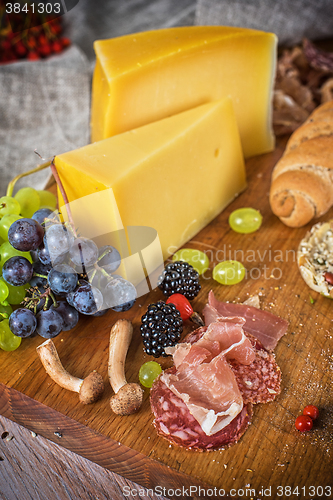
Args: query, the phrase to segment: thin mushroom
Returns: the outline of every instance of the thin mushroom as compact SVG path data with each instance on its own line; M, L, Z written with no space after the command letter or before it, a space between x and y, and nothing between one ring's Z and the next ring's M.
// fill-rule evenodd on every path
M113 412L119 415L128 415L136 412L141 407L143 396L143 390L138 383L127 383L125 376L125 360L132 337L133 329L131 322L125 319L119 319L113 326L110 333L108 372L110 383L115 393L110 400L110 405Z
M73 376L65 370L60 360L55 346L52 340L49 339L36 348L37 352L44 367L47 373L52 379L56 383L63 388L78 393L80 402L84 404L89 404L95 402L101 398L104 390L104 384L102 376L95 371L89 374L84 380Z

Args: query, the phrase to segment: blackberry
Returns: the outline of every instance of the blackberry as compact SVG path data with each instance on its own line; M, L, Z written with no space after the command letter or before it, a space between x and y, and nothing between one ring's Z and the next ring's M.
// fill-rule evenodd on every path
M199 274L189 263L181 261L178 261L167 264L162 274L159 278L158 287L163 291L164 295L169 296L176 293L180 293L190 300L197 296L201 288L199 281Z
M162 301L160 301L155 304L150 304L146 312L141 319L142 322L140 327L141 333L143 339L144 349L147 354L156 357L163 356L167 356L164 349L165 347L174 345L179 341L183 328L183 322L180 313L174 304L167 304Z

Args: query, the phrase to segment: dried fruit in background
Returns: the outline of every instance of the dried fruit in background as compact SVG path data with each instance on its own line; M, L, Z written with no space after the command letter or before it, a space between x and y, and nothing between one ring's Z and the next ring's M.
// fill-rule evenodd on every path
M318 48L311 42L304 38L302 46L295 46L289 49L284 50L278 59L273 105L273 121L274 131L276 135L290 134L300 126L317 106L333 98L333 53L327 52Z

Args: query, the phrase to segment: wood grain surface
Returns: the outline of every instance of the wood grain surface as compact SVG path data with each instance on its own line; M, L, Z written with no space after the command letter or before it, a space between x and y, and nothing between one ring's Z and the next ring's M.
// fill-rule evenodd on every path
M312 498L309 487L333 486L332 425L333 410L332 375L333 371L332 304L330 300L310 290L300 276L296 261L298 244L311 224L301 229L292 229L285 226L272 214L268 201L271 171L284 149L286 140L279 140L275 152L247 160L248 189L186 246L206 251L211 261L210 268L201 279L202 290L192 305L200 313L212 288L219 299L240 302L255 294L259 294L262 308L289 320L288 334L280 340L274 353L282 372L282 392L273 403L255 406L252 424L238 443L227 450L205 453L184 451L159 438L154 431L149 403L149 390L145 391L143 406L138 413L127 417L116 416L110 411L109 400L112 392L107 379L108 342L110 329L118 318L125 317L133 321L134 333L126 364L127 381L137 381L139 367L150 358L143 352L139 329L141 316L149 304L163 298L159 289L139 298L133 308L125 313L110 312L99 318L82 317L75 330L59 335L54 341L64 366L74 375L83 377L95 369L103 375L107 387L102 400L94 405L84 406L79 403L77 395L59 388L46 374L36 353L36 348L44 340L38 337L23 340L19 349L11 353L0 351L0 414L74 452L147 488L164 487L167 497L178 498L172 492L176 488L205 485L229 492L251 487L258 494L262 488L271 488L271 498L277 498L278 487L304 488L303 498ZM249 205L260 210L263 216L263 225L255 234L243 235L233 232L228 225L228 217L232 210ZM223 286L212 280L212 268L219 262L230 258L242 261L247 270L246 278L239 285ZM321 416L310 433L299 433L294 426L295 419L309 403L319 406ZM186 323L184 334L195 328L190 323ZM160 359L163 367L170 366L170 359ZM333 218L332 210L319 220ZM194 493L191 498L201 498Z
M0 418L0 500L110 500L124 500L130 491L134 493L137 500L165 500L164 498L99 466L84 458L1 416Z

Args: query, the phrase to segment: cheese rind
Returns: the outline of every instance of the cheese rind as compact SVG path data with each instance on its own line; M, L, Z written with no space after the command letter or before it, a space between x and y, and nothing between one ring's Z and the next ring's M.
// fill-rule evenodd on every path
M229 27L211 26L194 26L151 31L95 42L96 64L93 81L91 124L91 140L97 141L167 117L208 102L218 100L226 96L232 97L245 158L274 149L274 137L271 126L272 93L275 70L277 38L274 34L253 30Z
M113 191L123 226L148 226L156 230L161 244L164 259L190 239L222 211L246 186L245 170L238 131L231 100L226 99L203 105L163 120L112 137L55 157L55 164L70 202L88 194L111 188ZM101 218L107 217L111 207L106 208L102 204L96 209L100 210ZM117 220L116 214L109 214L112 219Z

